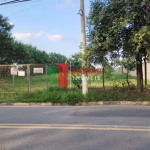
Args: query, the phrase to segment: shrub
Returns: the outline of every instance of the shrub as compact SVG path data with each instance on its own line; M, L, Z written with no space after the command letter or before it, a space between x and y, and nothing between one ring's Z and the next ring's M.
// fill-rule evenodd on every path
M83 102L84 98L84 97L81 92L77 91L76 92L70 91L66 93L63 93L61 101L61 103L65 103L69 105L74 105L80 102Z

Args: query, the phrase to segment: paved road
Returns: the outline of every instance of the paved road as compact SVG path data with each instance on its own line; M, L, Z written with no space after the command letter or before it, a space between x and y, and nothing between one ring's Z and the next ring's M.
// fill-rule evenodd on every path
M12 106L8 107L0 107L0 150L150 150L150 107L141 107L113 106L109 106L71 107L16 107Z

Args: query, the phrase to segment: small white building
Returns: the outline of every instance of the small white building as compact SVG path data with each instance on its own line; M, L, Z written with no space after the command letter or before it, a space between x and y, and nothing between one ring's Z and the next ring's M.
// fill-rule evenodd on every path
M147 79L150 80L150 63L147 63ZM118 69L118 73L121 73L119 74L123 73L127 73L127 70L125 68L119 67ZM131 72L130 70L129 75L134 76L136 77L137 75L136 70L132 71ZM144 64L142 65L143 69L143 79L145 79L145 69Z

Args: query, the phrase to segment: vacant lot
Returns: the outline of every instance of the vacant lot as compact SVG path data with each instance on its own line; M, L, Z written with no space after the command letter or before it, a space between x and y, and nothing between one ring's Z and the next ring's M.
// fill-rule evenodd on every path
M139 101L149 100L149 89L147 88L144 92L143 94L137 94L136 91L136 78L131 76L129 76L128 83L126 79L126 74L123 74L112 73L108 74L105 74L104 79L103 78L102 74L92 74L88 75L89 87L89 93L86 97L82 95L81 90L81 74L78 74L72 75L78 78L70 78L70 74L69 73L68 82L68 88L58 88L57 85L57 74L54 74L52 78L52 76L40 75L31 75L30 80L30 86L29 85L29 81L26 76L22 77L14 76L14 83L13 80L13 76L11 76L1 77L0 82L0 89L1 93L0 98L0 102L43 102L62 103L66 103L72 105L73 105L80 102L99 101L104 100L102 101L110 100L108 101L129 100L141 100ZM80 84L80 88L78 88L77 84L73 81L78 81L78 84ZM30 87L31 93L29 96L28 92L28 88ZM94 80L96 79L101 79L99 80ZM148 83L150 86L150 81Z

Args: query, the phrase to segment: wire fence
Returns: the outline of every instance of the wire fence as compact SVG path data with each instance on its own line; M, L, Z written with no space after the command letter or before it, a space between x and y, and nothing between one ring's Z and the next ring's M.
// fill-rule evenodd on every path
M72 89L76 88L81 89L82 83L82 75L83 74L79 73L74 74L68 66L70 66L66 64L62 66L66 68L67 68L65 73L60 69L58 64L24 64L18 65L0 65L0 93L9 93L22 92L26 92L31 93L38 90L48 90L49 87L62 86ZM126 74L128 73L123 73L109 72L102 69L100 73L92 73L87 75L88 85L89 89L136 89L136 77L128 75ZM150 81L148 80L147 86L150 86ZM60 66L61 67L62 63Z
M66 64L23 64L17 65L19 64L15 65L0 65L0 93L9 93L22 92L26 92L30 93L35 91L38 90L46 90L50 87L59 86L63 86L67 87L67 86L71 85L71 81L68 75L68 71L67 71L68 67L68 65ZM67 69L65 69L63 68L67 68ZM59 69L59 73L58 71Z
M24 64L20 65L0 65L0 92L3 93L13 93L17 91L22 91L26 92L31 93L31 91L42 89L47 89L48 87L47 82L48 84L47 77L47 68L46 70L47 65L39 64L34 65L30 64Z

